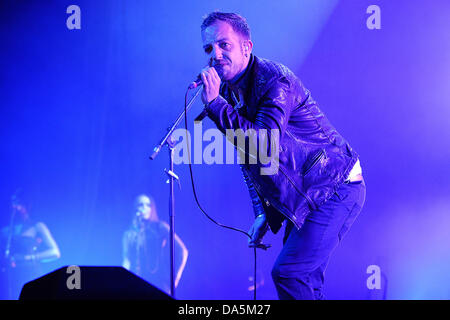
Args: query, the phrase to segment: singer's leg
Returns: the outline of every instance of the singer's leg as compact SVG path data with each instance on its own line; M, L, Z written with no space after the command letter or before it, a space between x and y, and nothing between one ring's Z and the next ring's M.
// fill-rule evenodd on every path
M343 184L330 199L319 208L308 216L303 226L299 230L289 225L290 221L286 227L289 232L282 250L276 261L272 271L272 276L280 299L314 299L323 297L322 288L324 273L329 257L358 215L363 205L365 197L365 182Z

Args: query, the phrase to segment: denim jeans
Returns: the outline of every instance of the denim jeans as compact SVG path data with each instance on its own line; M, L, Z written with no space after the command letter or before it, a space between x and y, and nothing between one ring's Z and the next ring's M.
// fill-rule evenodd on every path
M289 220L286 226L283 248L276 261L272 270L272 277L280 300L320 300L325 299L322 290L324 279L324 273L331 254L343 238L359 214L365 201L366 189L364 181L359 181L342 184L331 198L316 210L310 213L301 228L297 230Z

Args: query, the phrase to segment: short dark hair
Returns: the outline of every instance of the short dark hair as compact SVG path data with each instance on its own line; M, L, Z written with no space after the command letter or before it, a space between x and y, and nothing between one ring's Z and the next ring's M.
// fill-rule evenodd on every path
M251 40L251 34L250 29L245 18L238 14L234 13L227 13L215 11L205 16L203 22L201 26L202 33L205 29L219 20L230 24L234 31L240 34L247 40Z

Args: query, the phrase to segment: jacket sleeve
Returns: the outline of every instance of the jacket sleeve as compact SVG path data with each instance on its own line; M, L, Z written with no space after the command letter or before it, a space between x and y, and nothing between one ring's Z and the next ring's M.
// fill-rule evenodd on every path
M290 91L290 81L284 77L281 77L272 81L265 93L259 101L256 107L256 112L254 121L250 121L236 110L220 95L205 107L209 118L216 124L217 128L225 134L227 129L236 130L241 129L245 132L250 129L254 130L257 137L261 137L260 130L264 129L267 134L268 141L271 141L272 130L278 130L280 142L287 127L292 106L292 95ZM267 144L267 150L270 154L269 144Z
M248 188L254 212L255 219L258 215L266 213L265 212L264 207L262 202L252 182L246 173L245 170L242 170L244 180Z

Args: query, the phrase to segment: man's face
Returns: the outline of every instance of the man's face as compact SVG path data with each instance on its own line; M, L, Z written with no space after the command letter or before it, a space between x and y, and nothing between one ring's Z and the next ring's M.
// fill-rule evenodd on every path
M232 27L227 22L217 21L215 23L207 27L202 33L203 48L209 59L208 61L211 66L219 65L222 72L222 80L227 81L232 80L244 70L248 62L248 57L245 57L243 47L244 40L240 34L235 32Z

